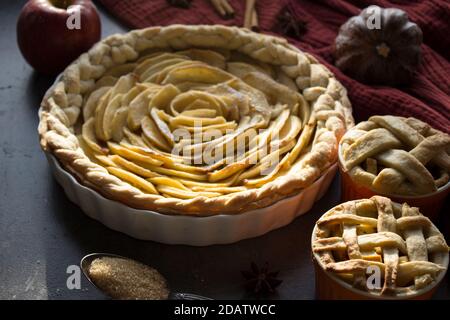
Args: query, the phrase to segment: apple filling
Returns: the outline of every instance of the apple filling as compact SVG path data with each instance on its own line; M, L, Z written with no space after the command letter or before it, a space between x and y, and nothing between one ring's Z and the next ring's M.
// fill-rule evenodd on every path
M78 138L83 151L92 161L105 167L109 173L147 193L183 199L193 198L198 196L213 197L257 188L286 174L295 166L312 144L316 122L305 99L296 89L295 84L277 67L253 60L241 54L225 54L210 50L191 49L177 52L159 52L145 55L135 62L114 67L98 80L93 90L86 95L83 110L84 123Z

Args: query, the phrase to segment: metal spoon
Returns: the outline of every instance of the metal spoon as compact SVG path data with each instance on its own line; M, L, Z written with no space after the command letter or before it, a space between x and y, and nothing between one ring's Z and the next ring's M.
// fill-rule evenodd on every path
M80 266L84 274L89 281L96 287L101 291L104 291L94 283L89 274L89 269L91 264L95 259L103 257L110 257L131 260L131 259L121 256L113 254L105 253L93 253L87 255L82 258L80 262ZM213 299L195 294L187 293L170 292L168 299L173 300L213 300Z

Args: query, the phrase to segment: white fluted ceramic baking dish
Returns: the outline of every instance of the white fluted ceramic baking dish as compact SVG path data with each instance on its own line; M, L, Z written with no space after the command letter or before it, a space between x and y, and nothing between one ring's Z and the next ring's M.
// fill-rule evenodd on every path
M136 209L106 198L96 191L81 184L68 172L62 168L58 161L53 155L46 152L46 156L55 177L64 190L69 199L76 204L90 217L100 222L111 229L121 232L138 239L155 241L167 244L181 244L197 246L203 246L217 244L227 244L250 238L259 236L288 224L296 218L310 210L314 203L324 195L332 181L337 169L336 163L330 167L319 179L296 195L284 199L268 207L257 209L234 215L218 215L203 217L171 215L157 213L153 211Z
M154 241L167 244L180 244L196 246L204 246L218 244L227 244L262 235L291 223L294 219L310 210L314 203L322 197L328 189L337 171L337 162L331 166L311 185L293 196L281 200L270 206L249 211L234 215L226 214L202 217L161 214L157 212L132 208L117 201L106 198L98 192L82 184L70 173L62 167L56 157L46 152L45 154L55 178L62 187L70 200L76 204L90 217L100 222L111 229L121 232L138 239ZM56 85L62 76L62 73L57 78L46 94Z

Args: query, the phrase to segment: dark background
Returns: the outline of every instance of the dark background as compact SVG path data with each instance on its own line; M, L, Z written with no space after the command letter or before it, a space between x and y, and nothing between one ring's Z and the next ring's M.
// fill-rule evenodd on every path
M204 247L172 246L140 241L110 230L84 215L82 211L68 200L62 189L52 177L44 155L39 146L37 133L38 117L37 113L42 96L55 79L37 74L26 63L21 56L16 44L16 20L25 1L1 0L0 5L0 299L102 299L106 298L82 277L82 290L70 290L66 288L67 266L76 265L84 255L93 252L110 252L134 258L157 268L168 280L173 290L197 293L217 299L239 299L248 297L242 287L243 281L240 271L249 268L251 260L261 264L268 261L274 270L280 270L280 278L284 280L273 298L290 299L314 299L314 272L310 256L310 236L314 223L320 215L339 202L338 178L326 195L311 211L288 226L258 238L229 245ZM97 4L101 15L103 36L127 30L112 18ZM446 277L434 298L448 299L450 295L449 282ZM449 221L441 221L440 226L449 241ZM443 212L448 213L448 207Z

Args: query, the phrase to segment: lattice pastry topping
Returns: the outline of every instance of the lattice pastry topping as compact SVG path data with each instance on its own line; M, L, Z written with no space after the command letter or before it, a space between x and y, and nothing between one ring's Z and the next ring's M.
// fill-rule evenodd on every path
M375 196L370 199L352 201L341 204L324 214L317 222L313 239L312 246L314 255L326 272L331 272L349 284L361 290L377 295L383 294L396 295L411 295L433 284L437 277L448 268L448 247L443 236L430 220L419 212L418 208L412 207L405 203L401 205L381 196ZM376 281L368 281L370 276L376 272L375 267L381 276L380 286L376 287Z
M240 29L218 26L177 26L149 28L107 38L66 69L62 78L44 98L39 129L42 147L56 156L65 167L84 183L106 195L134 207L169 213L196 214L234 213L269 205L310 185L337 160L337 145L340 138L353 123L351 108L345 90L329 71L312 57L291 46L283 39L261 35Z
M392 116L371 116L368 121L361 122L345 134L341 141L340 155L344 166L344 170L348 172L354 181L371 188L385 195L422 195L432 193L449 182L450 166L450 136L432 128L427 124L417 119Z

